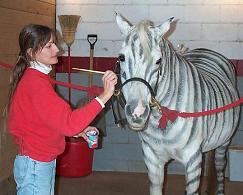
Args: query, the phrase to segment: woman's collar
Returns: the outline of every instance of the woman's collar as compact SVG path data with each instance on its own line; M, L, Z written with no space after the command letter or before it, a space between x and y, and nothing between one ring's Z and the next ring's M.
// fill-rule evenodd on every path
M40 62L36 61L30 61L30 68L36 69L37 70L45 74L49 74L52 69L51 65L46 65Z

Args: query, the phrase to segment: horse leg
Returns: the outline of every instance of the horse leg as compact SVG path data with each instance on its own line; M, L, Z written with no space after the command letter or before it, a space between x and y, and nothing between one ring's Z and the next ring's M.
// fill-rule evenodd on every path
M143 146L144 156L144 161L147 167L148 171L148 175L150 182L150 195L162 195L162 187L164 180L164 166L167 161L162 161L159 158L158 154L156 154L154 150L153 150L149 147ZM165 157L167 156L165 153L163 157Z
M201 169L202 163L202 154L200 149L198 149L198 151L192 155L188 161L185 165L186 165L185 169L186 173L185 178L186 176L186 195L198 195L198 191L200 182L201 173L202 167Z
M148 174L150 182L150 195L162 195L162 187L164 180L164 163L163 165L159 164L161 165L149 165L148 170Z
M227 143L226 143L219 147L215 150L215 164L217 176L217 195L224 195L224 174L226 163L226 153L229 143L228 141Z

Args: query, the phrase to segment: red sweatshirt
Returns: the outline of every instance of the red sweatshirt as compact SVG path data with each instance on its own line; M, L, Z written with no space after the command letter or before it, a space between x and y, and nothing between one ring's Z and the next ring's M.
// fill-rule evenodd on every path
M87 127L102 109L102 107L98 101L94 99L87 105L81 108L74 110L71 109L68 103L67 103L60 97L58 95L53 88L49 76L34 69L28 68L21 79L17 87L10 107L8 124L10 133L13 134L15 142L19 147L19 153L30 157L36 160L47 162L53 160L64 151L65 143L65 136L72 136L77 134Z

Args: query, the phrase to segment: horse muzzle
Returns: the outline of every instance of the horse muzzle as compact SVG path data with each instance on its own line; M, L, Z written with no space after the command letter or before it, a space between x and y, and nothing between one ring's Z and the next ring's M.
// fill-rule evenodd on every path
M125 114L129 128L132 130L137 131L143 130L146 126L147 121L149 116L150 110L150 106L148 105L143 106L138 104L137 106L134 106L130 104L126 104L124 110L125 110Z

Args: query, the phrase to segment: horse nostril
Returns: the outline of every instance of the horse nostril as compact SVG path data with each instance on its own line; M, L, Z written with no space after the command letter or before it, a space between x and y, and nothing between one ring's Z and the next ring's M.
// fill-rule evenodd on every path
M135 123L141 123L143 120L140 118L132 118L132 121Z
M140 99L137 105L132 114L134 117L141 117L139 116L143 115L144 111L145 113L146 107L144 107L141 100Z
M127 116L131 116L132 115L131 106L132 105L126 104L125 108L125 112Z
M142 117L142 118L146 117L149 111L149 107L148 105L144 106L142 105L144 104L137 104L137 106L136 107L131 105L132 104L127 104L125 107L125 112L127 116L129 116L134 119L137 119Z

